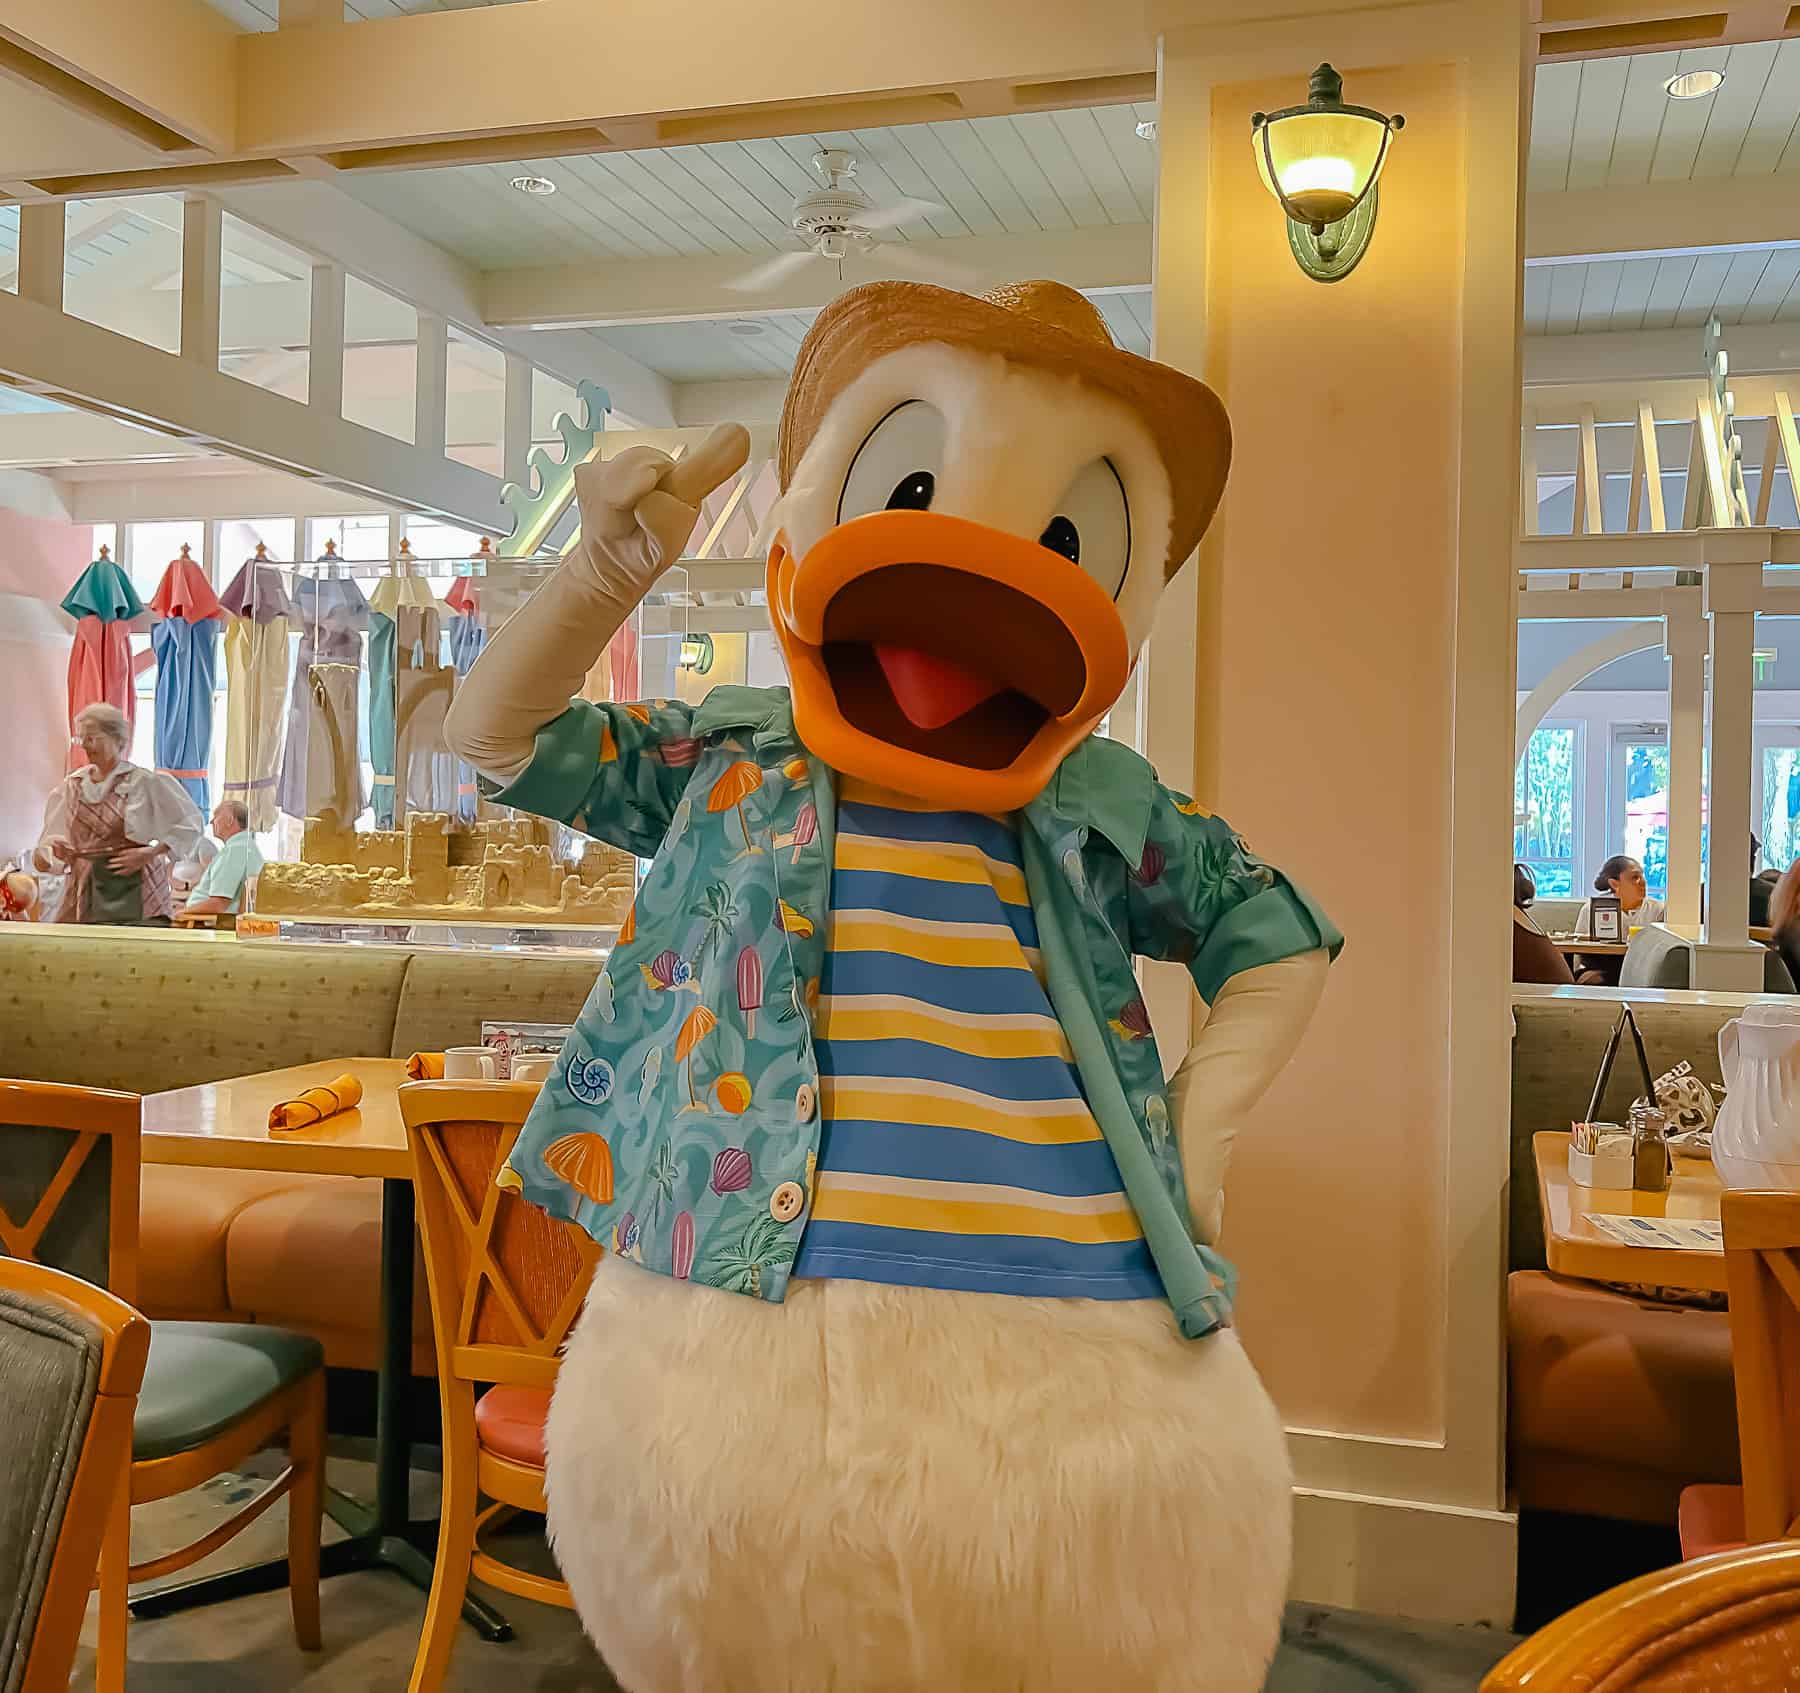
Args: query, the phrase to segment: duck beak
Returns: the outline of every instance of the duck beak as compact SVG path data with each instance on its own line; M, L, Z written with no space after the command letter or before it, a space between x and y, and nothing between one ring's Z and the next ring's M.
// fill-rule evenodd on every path
M1031 540L961 518L932 512L885 511L841 523L798 559L779 535L769 555L768 591L771 619L790 669L799 736L814 753L839 770L947 808L1008 811L1027 805L1121 694L1131 668L1127 634L1110 597L1079 566Z

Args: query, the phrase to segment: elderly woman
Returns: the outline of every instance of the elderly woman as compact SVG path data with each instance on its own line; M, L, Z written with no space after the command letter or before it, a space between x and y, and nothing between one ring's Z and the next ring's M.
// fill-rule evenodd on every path
M61 902L52 920L66 923L168 925L171 917L171 866L193 851L204 830L196 805L174 778L132 764L125 755L130 739L129 721L116 706L99 702L80 711L74 721L75 737L90 763L66 777L50 795L35 859L40 870L67 870Z

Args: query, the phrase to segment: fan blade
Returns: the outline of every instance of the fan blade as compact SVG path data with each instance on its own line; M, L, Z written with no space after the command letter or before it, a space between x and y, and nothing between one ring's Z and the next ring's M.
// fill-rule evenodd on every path
M947 208L936 202L908 198L889 205L875 207L856 219L861 228L872 232L896 228L906 223L925 220L934 216L947 215Z
M724 285L730 292L757 292L768 288L818 256L810 251L794 251L784 253L743 273Z
M930 243L882 242L870 250L869 258L893 271L954 287L971 290L985 279L975 267L932 253Z

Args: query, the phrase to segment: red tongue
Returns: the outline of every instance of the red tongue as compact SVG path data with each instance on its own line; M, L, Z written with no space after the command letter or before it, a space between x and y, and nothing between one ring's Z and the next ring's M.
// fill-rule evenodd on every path
M915 648L877 643L873 649L896 700L908 719L922 729L933 730L944 726L1002 690L1003 683Z

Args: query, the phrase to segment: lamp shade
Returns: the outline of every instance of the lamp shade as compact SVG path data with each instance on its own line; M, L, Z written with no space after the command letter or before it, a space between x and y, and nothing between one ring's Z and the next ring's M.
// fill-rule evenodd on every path
M1317 228L1342 220L1362 202L1376 182L1384 165L1391 135L1405 120L1341 102L1342 79L1326 64L1313 74L1309 103L1253 118L1253 145L1259 176L1289 217Z

